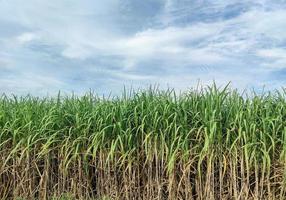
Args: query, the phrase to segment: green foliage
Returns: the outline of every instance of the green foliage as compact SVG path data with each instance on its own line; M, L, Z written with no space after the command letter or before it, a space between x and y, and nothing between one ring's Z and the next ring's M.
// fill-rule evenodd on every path
M146 166L157 166L160 174L165 177L170 177L178 169L178 165L192 167L199 182L207 182L203 177L209 167L221 171L212 173L227 173L232 166L237 169L241 176L245 176L249 185L251 180L264 178L271 184L270 176L276 176L273 165L282 166L279 173L284 176L284 164L286 160L286 105L285 90L261 94L250 93L243 95L227 87L218 89L216 85L207 88L191 90L179 95L172 90L162 91L153 88L144 91L125 93L122 98L116 97L106 99L90 94L80 97L75 96L51 98L39 98L30 96L22 97L13 97L1 96L0 101L0 156L5 159L0 162L0 170L2 174L8 173L15 162L20 163L25 160L33 160L35 170L40 174L35 177L43 179L44 170L43 165L48 165L50 169L55 171L60 170L64 177L71 173L71 169L78 168L82 169L84 174L91 174L91 165L95 165L99 170L99 165L110 171L118 170L118 173L125 173L132 176L140 171L148 170ZM4 194L7 189L3 186L0 190ZM267 186L258 185L264 191ZM3 175L2 180L10 176ZM257 172L253 177L251 171ZM222 164L224 169L219 169ZM256 191L257 195L263 195ZM12 185L13 181L8 178Z

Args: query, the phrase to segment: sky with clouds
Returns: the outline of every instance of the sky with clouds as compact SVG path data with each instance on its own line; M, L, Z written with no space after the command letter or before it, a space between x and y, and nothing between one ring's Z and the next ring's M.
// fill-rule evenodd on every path
M100 93L118 92L124 86L145 87L151 84L158 84L162 87L173 87L179 90L184 90L194 86L200 81L204 84L210 84L215 80L218 84L223 85L231 81L233 87L242 89L247 88L262 88L277 89L286 85L286 0L126 0L51 0L47 1L39 0L0 0L0 92L22 94L30 93L39 95L54 94L60 90L64 92L73 92L81 94L91 89Z

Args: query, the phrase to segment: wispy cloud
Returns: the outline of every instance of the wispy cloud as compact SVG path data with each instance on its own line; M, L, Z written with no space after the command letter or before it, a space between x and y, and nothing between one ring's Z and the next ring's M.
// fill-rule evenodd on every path
M30 93L40 95L46 95L50 94L53 95L57 93L60 89L64 87L64 83L52 77L43 76L39 76L38 74L27 73L25 74L6 74L5 78L0 76L0 93L11 94L15 94L15 90L17 92L16 93L25 95Z
M17 36L16 40L21 44L24 44L32 41L36 39L37 39L37 34L28 32L27 33L23 33L18 36Z
M263 49L257 50L257 55L261 58L263 59L262 66L266 67L269 71L274 70L286 69L286 49L284 48L274 48L272 49Z

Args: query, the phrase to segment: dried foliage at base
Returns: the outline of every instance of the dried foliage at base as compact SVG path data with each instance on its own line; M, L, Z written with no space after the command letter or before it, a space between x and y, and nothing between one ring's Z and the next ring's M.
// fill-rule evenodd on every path
M173 90L163 91L153 89L125 94L120 98L107 99L99 98L92 94L81 97L36 98L31 96L14 98L2 96L0 102L0 199L14 199L18 197L25 199L50 199L66 194L75 199L217 199L286 199L285 189L286 173L286 104L285 91L257 95L253 93L243 97L237 92L226 88L219 89L214 86L206 89L194 90L176 96Z

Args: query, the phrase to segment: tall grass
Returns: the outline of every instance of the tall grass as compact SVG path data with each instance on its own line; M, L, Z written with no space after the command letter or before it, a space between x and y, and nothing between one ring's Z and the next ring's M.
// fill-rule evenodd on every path
M0 199L14 199L18 197L26 199L50 199L69 193L74 199L91 199L95 198L122 199L286 199L286 90L262 94L249 93L243 97L240 93L227 87L218 89L215 85L206 89L194 89L177 96L173 90L161 91L157 89L126 93L122 97L105 99L91 94L80 97L35 98L31 96L21 97L8 97L3 95L0 100Z

